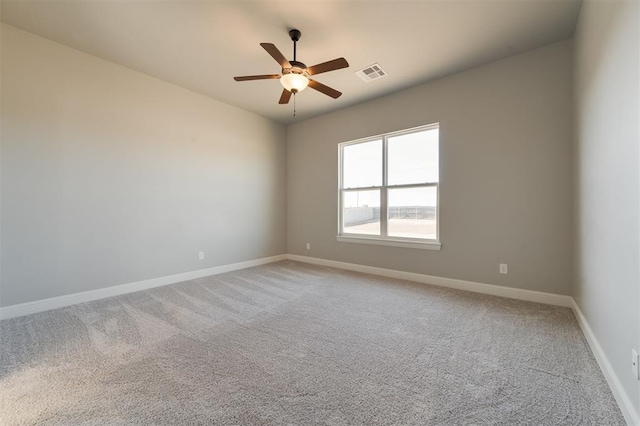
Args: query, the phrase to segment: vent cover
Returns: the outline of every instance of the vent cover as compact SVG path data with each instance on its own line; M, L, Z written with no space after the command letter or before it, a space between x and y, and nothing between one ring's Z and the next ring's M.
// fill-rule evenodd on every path
M355 72L356 75L360 77L363 81L368 82L384 77L388 74L383 70L378 63L376 63Z

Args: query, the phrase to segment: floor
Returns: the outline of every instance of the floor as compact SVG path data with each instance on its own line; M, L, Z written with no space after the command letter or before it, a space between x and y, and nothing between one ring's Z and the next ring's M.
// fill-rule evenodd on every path
M64 424L85 425L128 424L383 425L624 425L624 420L570 309L483 295L289 261L285 261L0 322L0 425Z

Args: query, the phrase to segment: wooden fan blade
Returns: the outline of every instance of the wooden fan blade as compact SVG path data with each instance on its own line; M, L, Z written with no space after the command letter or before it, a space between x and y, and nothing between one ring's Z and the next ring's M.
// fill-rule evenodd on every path
M345 58L336 59L312 66L307 68L308 75L314 75L326 72L344 68L349 67L349 65Z
M273 79L277 79L281 77L281 75L279 74L272 74L270 75L264 75L244 76L240 76L234 77L235 82L236 81L247 81L254 80Z
M287 104L289 101L292 94L291 92L285 89L284 89L282 93L281 97L279 101L279 104Z
M289 62L285 57L278 49L274 44L268 43L260 43L261 46L280 64L281 68L289 68L292 66Z
M334 89L316 81L311 79L309 79L309 87L310 87L318 91L335 99L341 96L343 94L342 93Z

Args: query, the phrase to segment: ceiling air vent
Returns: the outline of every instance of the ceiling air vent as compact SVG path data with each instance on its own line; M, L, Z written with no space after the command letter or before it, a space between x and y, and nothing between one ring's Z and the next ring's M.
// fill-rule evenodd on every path
M368 82L384 77L388 74L380 67L381 66L377 63L369 66L355 72L356 75L360 77L363 81Z

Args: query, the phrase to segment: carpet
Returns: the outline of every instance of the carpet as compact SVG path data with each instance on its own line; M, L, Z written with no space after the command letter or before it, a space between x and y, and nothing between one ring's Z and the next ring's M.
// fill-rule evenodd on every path
M289 261L284 261L8 320L0 322L0 425L160 425L164 424L287 425L625 425L624 420L570 309L483 295Z

